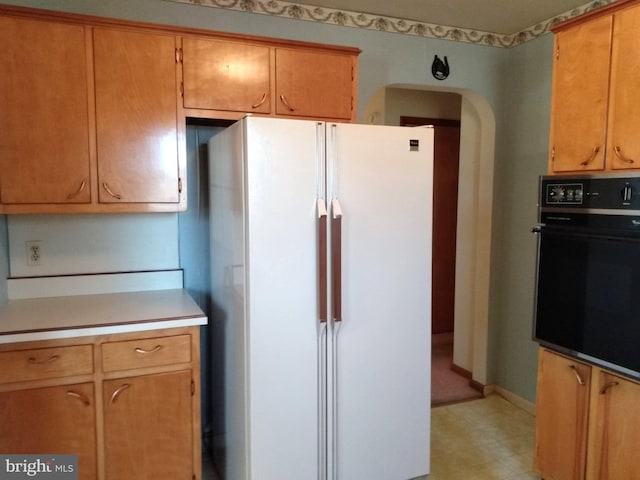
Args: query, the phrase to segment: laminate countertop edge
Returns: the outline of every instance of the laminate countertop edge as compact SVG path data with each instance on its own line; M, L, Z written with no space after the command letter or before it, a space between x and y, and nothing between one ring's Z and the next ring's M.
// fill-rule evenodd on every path
M0 344L131 332L183 327L207 324L207 318L184 288L146 291L10 300L0 307Z

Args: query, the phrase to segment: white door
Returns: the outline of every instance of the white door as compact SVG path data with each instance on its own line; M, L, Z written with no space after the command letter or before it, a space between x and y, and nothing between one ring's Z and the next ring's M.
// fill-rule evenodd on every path
M318 196L324 188L323 177L322 148L324 144L324 125L317 122L250 117L245 120L245 182L244 198L246 213L245 234L247 245L246 253L247 305L248 385L249 478L257 480L280 479L317 480L323 439L320 398L322 390L318 374L323 356L323 330L318 321L318 288L316 207Z
M330 411L330 480L404 480L429 473L430 400L431 260L433 141L433 129L424 128L390 127L331 124L327 126L328 173L329 197L338 199L342 212L342 252L341 321L329 329L329 371L336 373L330 384L330 396L336 400Z

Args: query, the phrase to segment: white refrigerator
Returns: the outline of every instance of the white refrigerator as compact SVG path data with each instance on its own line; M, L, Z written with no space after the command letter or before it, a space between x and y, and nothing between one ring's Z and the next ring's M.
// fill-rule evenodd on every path
M329 123L248 116L212 138L209 144L209 166L213 323L224 330L225 480L405 480L429 473L430 453L431 256L432 222L433 129Z

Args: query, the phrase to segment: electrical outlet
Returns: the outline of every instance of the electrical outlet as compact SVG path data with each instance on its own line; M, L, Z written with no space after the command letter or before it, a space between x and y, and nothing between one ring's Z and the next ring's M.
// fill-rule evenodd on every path
M27 266L37 266L42 265L43 261L43 242L39 240L34 240L30 241L26 241Z

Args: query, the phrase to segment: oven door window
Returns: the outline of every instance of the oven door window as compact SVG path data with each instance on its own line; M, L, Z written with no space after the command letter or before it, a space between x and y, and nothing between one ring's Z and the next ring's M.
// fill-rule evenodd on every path
M616 365L640 373L640 242L637 238L565 232L557 230L543 230L540 237L536 313L534 336L540 341L585 354L595 359Z

